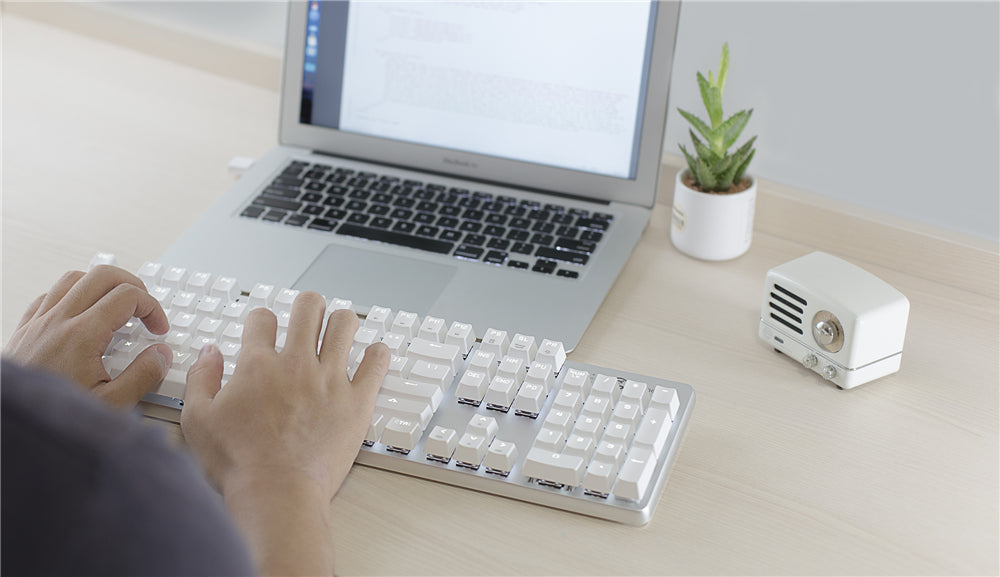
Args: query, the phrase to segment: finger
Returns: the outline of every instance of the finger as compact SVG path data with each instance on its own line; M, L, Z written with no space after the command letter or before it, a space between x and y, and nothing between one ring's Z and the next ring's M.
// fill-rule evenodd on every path
M325 300L316 292L302 292L293 301L284 351L303 351L313 355L317 354L318 341L326 306Z
M18 330L30 321L34 317L36 312L39 310L42 303L46 297L46 294L42 294L35 299L28 307L18 324L16 330Z
M388 371L391 355L387 346L380 342L368 346L352 381L352 388L365 396L366 402L373 404L375 398Z
M128 284L136 287L146 292L145 286L139 278L120 268L108 265L98 265L93 268L71 287L61 302L68 316L76 316L89 309L109 292L119 285Z
M133 407L144 396L155 389L163 379L171 365L173 354L169 346L162 344L157 344L149 347L139 354L127 368L116 378L95 388L95 392L114 406L125 408Z
M153 334L165 334L169 329L169 322L164 311L158 301L142 288L127 283L118 285L113 288L86 311L82 312L80 316L93 326L98 327L102 330L110 332L118 329L133 317L138 317Z
M319 353L321 363L335 368L339 371L346 370L348 358L359 323L358 319L354 312L346 309L338 309L331 314L328 320L327 327Z
M272 311L262 308L258 308L250 311L245 321L242 336L242 351L254 349L268 349L273 352L275 348L276 341L277 319Z
M182 424L193 415L202 410L221 391L221 381L223 374L223 358L218 348L213 345L207 345L201 349L198 358L188 371L187 376L185 394L185 402L182 409Z
M37 311L37 315L42 315L50 310L65 297L72 287L76 285L86 274L81 271L69 271L62 276L50 289L44 296L44 298Z

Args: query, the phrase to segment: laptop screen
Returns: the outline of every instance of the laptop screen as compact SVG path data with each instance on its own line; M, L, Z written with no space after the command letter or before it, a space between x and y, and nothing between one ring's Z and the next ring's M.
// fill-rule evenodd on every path
M627 179L636 177L646 88L649 79L656 1L517 2L419 1L336 2L315 0L308 3L299 122L354 133Z

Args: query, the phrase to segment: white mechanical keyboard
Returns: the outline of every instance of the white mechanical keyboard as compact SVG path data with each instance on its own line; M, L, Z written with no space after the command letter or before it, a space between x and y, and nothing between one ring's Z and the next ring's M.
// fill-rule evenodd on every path
M356 463L632 525L648 523L667 477L694 404L694 391L686 384L569 361L562 343L493 327L481 333L471 325L374 305L361 316L348 372L355 370L367 345L380 340L392 350L391 366L378 395L374 416ZM254 307L269 307L278 317L277 348L282 348L292 303L298 291L260 283L245 287L236 279L147 262L136 272L167 313L171 326L166 336L153 335L135 318L116 332L103 361L113 378L150 344L163 341L174 349L173 367L157 391L144 398L145 413L179 422L187 371L205 344L217 343L225 359L224 384L236 366L245 316ZM329 298L327 313L339 308L354 309L350 300Z

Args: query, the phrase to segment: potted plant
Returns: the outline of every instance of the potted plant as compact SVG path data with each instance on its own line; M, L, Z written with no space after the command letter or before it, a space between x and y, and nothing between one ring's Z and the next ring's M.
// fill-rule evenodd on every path
M708 114L708 122L682 109L677 110L694 128L689 130L694 150L693 156L681 143L680 147L688 166L677 174L672 212L671 239L677 249L693 257L705 260L726 260L738 257L747 251L751 244L756 193L756 180L745 173L754 155L755 135L730 154L729 150L736 142L751 116L752 110L743 110L723 119L722 98L729 66L729 47L724 43L717 78L709 71L707 80L699 71L697 78L703 103Z

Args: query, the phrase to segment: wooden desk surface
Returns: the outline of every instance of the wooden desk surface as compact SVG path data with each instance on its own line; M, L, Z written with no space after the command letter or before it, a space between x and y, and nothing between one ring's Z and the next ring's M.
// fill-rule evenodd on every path
M652 522L642 529L624 526L358 466L334 501L339 574L998 574L998 326L998 247L868 213L763 181L753 248L732 263L704 263L682 256L669 244L668 221L674 167L665 167L659 204L636 252L573 356L576 360L689 382L698 393L694 416ZM6 341L27 304L67 269L85 267L96 251L111 251L130 270L159 255L231 183L224 167L232 156L258 156L276 142L277 88L239 66L251 61L225 52L217 70L210 57L193 63L175 35L111 35L102 14L79 8L8 4L3 9L3 336ZM757 341L756 331L764 274L772 267L817 249L851 260L899 288L912 302L901 372L850 391L839 391Z

